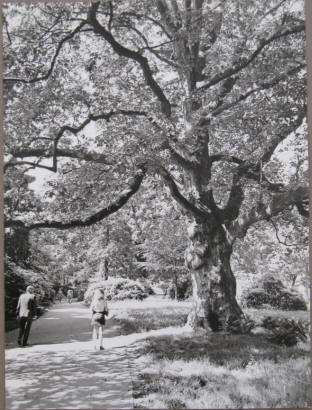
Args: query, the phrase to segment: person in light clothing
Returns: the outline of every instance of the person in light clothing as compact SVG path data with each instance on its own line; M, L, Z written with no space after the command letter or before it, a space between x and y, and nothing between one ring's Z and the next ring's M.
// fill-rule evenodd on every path
M67 293L67 297L68 303L71 303L72 302L73 294L73 290L71 289L69 289Z
M93 330L93 336L92 334L95 349L99 348L101 350L105 349L102 344L103 340L103 331L105 323L105 315L108 315L108 307L105 298L103 289L96 289L93 298L92 302L90 306L91 316L91 323ZM98 345L97 343L98 340Z
M27 346L27 343L31 327L32 321L36 316L36 304L34 292L34 288L32 286L28 286L25 293L21 294L19 298L17 308L17 314L19 322L19 326L18 345L23 346Z

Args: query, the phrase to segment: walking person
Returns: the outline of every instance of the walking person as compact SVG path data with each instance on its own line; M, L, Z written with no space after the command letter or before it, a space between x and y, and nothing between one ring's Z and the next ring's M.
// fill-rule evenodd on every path
M36 318L36 304L34 292L34 288L31 286L26 287L26 292L20 295L17 307L17 314L19 321L19 326L18 345L23 346L27 346L27 343L30 331L32 320Z
M56 300L60 303L62 303L62 302L64 295L61 289L59 289L56 296Z
M94 349L98 349L103 350L104 348L102 344L103 342L103 333L105 322L105 315L108 315L108 307L105 298L103 289L96 289L93 298L92 302L90 306L91 316L91 323L93 330L92 336L94 344Z
M73 294L73 290L71 289L69 289L67 293L67 297L68 303L71 303L72 302Z

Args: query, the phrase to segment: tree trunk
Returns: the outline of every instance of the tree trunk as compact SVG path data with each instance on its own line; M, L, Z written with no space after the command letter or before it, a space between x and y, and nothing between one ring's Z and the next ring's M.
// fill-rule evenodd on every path
M108 260L106 259L104 262L104 280L108 280L109 274L108 264Z
M244 315L236 300L236 281L230 266L230 259L232 251L232 246L227 237L225 228L214 223L202 221L194 221L190 226L188 231L189 235L189 242L185 257L187 265L191 273L193 284L193 309L189 315L188 320L188 324L195 328L202 327L208 330L218 331L219 330L231 330L231 326L239 327L238 332L242 331L241 325L244 321Z
M109 264L108 259L105 259L104 262L104 280L108 280L109 274ZM106 248L109 244L110 238L110 229L109 225L107 225L106 230Z
M173 285L174 295L174 300L178 300L178 278L176 273L174 273Z

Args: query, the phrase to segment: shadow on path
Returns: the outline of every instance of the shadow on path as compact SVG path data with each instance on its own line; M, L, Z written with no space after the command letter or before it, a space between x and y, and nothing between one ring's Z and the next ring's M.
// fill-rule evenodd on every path
M104 351L94 351L91 339L91 333L89 311L84 305L77 303L55 305L46 313L33 323L29 341L35 345L25 348L17 347L16 343L18 330L14 330L7 333L6 338L7 349L5 354L6 364L6 401L8 409L109 409L133 408L132 390L133 386L132 379L136 378L137 368L134 360L138 354L133 344L146 338L191 332L185 328L174 328L170 327L142 333L135 333L127 335L120 335L120 330L113 318L107 321L104 332Z
M33 322L29 342L36 344L28 348L21 348L16 346L18 330L16 329L6 334L6 405L8 409L33 408L49 409L82 408L94 409L101 408L132 408L132 386L129 362L129 355L126 348L117 348L101 351L94 351L91 340L91 332L89 312L85 306L79 303L71 304L57 304L52 307L41 317ZM112 338L119 335L118 327L112 319L107 321L105 329L105 338Z
M66 351L58 352L33 352L29 351L24 355L25 349L21 349L21 356L15 359L8 359L6 365L7 369L6 382L6 403L8 409L31 408L49 409L84 408L93 409L102 408L132 408L132 389L131 374L128 361L129 357L125 349L114 349L114 351L96 351L70 352Z
M56 304L49 308L47 312L37 320L33 321L29 339L29 343L39 345L43 344L66 343L81 341L90 341L92 336L92 330L90 324L89 309L81 303L77 303ZM113 337L117 335L119 330L118 326L113 319L108 319L105 328L105 337ZM12 348L17 346L18 329L15 329L6 333L6 348Z

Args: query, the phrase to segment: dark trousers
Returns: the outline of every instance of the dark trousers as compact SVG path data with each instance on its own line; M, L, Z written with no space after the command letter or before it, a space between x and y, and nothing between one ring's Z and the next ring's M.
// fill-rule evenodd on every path
M18 343L26 346L29 335L32 322L32 318L22 317L21 316L19 325L20 325L19 331L18 342Z

